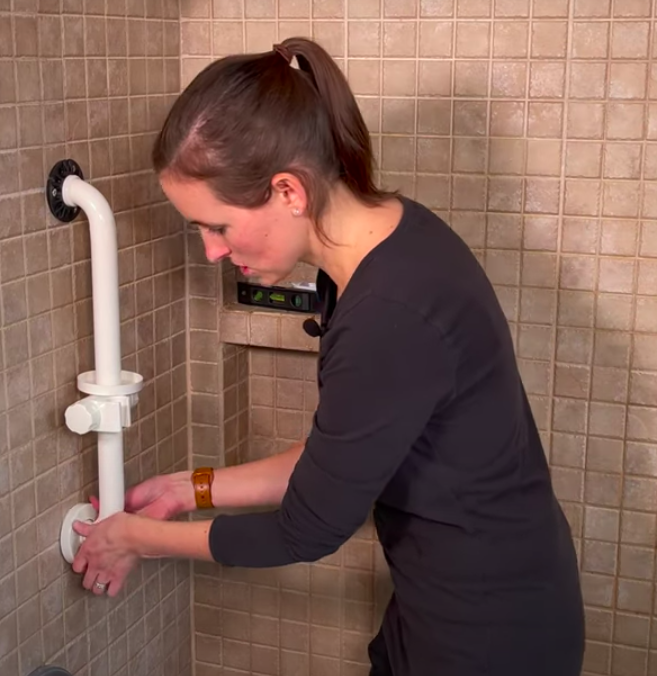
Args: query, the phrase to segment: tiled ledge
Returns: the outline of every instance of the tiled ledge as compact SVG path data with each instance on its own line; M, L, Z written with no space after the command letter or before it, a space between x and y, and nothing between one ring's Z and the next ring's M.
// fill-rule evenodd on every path
M235 304L229 304L222 308L219 318L219 338L221 342L234 344L311 352L317 352L319 347L319 339L308 336L303 329L303 321L314 316L303 313L290 313L264 309Z

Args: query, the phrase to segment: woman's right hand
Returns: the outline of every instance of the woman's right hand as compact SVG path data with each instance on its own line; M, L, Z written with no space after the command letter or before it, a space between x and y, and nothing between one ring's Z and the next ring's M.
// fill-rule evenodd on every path
M143 516L160 520L169 520L185 512L192 511L195 507L194 491L190 472L178 472L173 474L156 475L128 489L125 498L125 511Z
M195 508L194 488L192 484L190 472L176 472L172 474L160 474L133 486L126 491L124 511L162 521L167 521L185 512L192 512ZM88 500L97 512L101 511L97 496L93 495Z
M125 496L125 511L134 514L138 514L162 521L167 521L185 512L191 512L196 508L196 504L190 472L176 472L172 474L162 474L147 479L127 490ZM93 508L99 513L100 508L97 496L93 495L89 499Z

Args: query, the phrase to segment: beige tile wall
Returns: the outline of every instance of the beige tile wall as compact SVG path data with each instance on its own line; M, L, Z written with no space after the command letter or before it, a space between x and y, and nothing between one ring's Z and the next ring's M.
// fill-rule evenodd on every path
M657 127L657 38L654 0L201 0L181 3L182 84L213 58L237 51L268 50L274 42L295 34L315 36L329 51L347 74L371 131L380 162L382 181L425 203L447 219L475 251L495 285L513 331L522 372L548 452L558 495L568 514L579 547L588 621L587 675L644 676L657 673L657 626L654 602L657 513ZM334 608L349 603L343 584L356 578L342 563L265 575L230 571L217 612L223 608L223 652L196 654L201 675L245 673L289 674L366 673L352 653L345 617L336 612L333 625L312 612L312 580L333 569ZM288 440L278 435L277 420L305 420L305 404L298 407L307 381L292 378L281 396L297 414L278 402L279 377L259 372L263 362L278 364L278 355L251 353L249 457L272 451ZM239 319L231 309L226 326L250 343L265 319ZM212 305L221 282L199 265L196 289ZM286 319L269 332L268 347L285 347L281 331ZM216 322L221 302L207 314L199 308L196 322ZM301 610L284 610L290 583ZM250 604L234 608L236 585L247 593ZM368 562L362 588L371 589L375 579ZM360 646L371 626L368 619L355 643ZM202 567L196 580L208 584L209 571ZM301 367L310 357L285 356ZM288 620L298 623L289 639ZM266 634L267 651L257 642ZM270 633L260 629L266 617Z
M93 367L92 316L88 225L81 219L67 225L55 222L46 210L44 196L45 177L55 161L72 156L87 176L108 198L117 216L120 262L123 366L146 377L136 423L126 435L127 482L187 465L187 439L184 243L178 222L156 192L149 167L149 145L171 97L179 91L179 6L174 0L148 0L0 0L0 674L25 676L43 662L68 668L76 676L177 676L191 673L190 651L189 566L183 563L148 563L131 576L127 590L114 600L92 597L59 554L59 529L66 509L98 490L94 434L80 439L63 427L65 407L76 399L76 374Z

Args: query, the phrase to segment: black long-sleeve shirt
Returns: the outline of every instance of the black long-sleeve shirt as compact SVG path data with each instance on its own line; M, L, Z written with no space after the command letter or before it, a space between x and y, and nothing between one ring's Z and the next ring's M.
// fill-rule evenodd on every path
M337 303L330 302L334 286L321 271L317 283L326 298L318 370L319 400L311 431L279 509L273 512L218 516L209 533L212 556L225 565L266 567L319 559L333 552L354 534L373 507L377 531L392 573L396 593L384 623L385 645L395 676L492 674L575 675L581 640L581 602L574 551L567 523L553 493L547 463L517 367L508 324L486 275L467 246L443 221L415 202L403 198L404 213L396 230L363 259ZM546 640L545 622L571 628L559 645L572 661L535 667L529 654ZM523 625L523 640L508 631L491 644L490 623L494 626ZM509 664L509 641L524 658ZM454 637L453 623L471 628ZM535 635L525 635L534 620L540 628ZM473 640L487 644L480 647L471 654Z
M439 405L447 406L455 391L455 360L443 344L439 332L418 312L397 301L380 296L374 290L355 300L330 329L322 347L319 376L320 398L313 427L291 479L280 509L274 512L221 517L215 520L211 533L212 552L221 562L244 566L277 566L302 561L314 561L332 553L350 537L365 520L374 503L397 472Z

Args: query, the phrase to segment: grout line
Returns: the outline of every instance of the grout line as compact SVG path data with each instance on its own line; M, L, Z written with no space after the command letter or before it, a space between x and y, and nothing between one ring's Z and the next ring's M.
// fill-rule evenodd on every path
M10 406L8 394L6 372L6 359L7 349L6 330L3 322L3 328L1 332L2 346L2 362L5 372L2 379L2 385L6 410L2 413L5 419L4 441L7 450L5 454L9 479L8 484L8 492L6 497L9 514L10 531L8 537L12 538L12 542L17 543L14 500L11 499L13 490L12 481L12 459L15 453L9 442L9 410ZM16 106L15 116L17 141L16 145L17 161L18 163L18 149L20 137L20 124L18 112L18 75L16 61L16 26L14 18L10 13L10 20L13 58L14 62L11 66L14 78ZM13 575L13 588L15 600L15 608L9 612L15 614L13 625L18 638L18 560L18 546L12 546L12 568L8 575ZM20 638L16 640L16 647L17 657L15 661L19 662L19 654ZM21 236L24 236L24 222L22 218ZM41 87L41 74L39 73L39 86ZM21 202L21 219L23 215L23 206Z
M420 2L415 2L415 16L413 20L415 24L415 71L413 95L412 101L413 105L413 173L412 190L411 195L413 199L417 199L418 193L418 151L420 143L419 134L419 108L420 86L421 56L420 58L420 32L421 24L420 17L421 11Z
M600 297L599 285L600 279L600 264L604 223L605 161L609 141L607 137L608 107L614 102L610 100L611 73L614 18L614 0L610 0L610 16L608 20L608 36L607 53L604 61L606 66L604 90L604 99L602 136L600 140L601 148L599 183L599 195L597 219L599 223L599 231L597 232L595 258L595 273L593 297L593 324L591 353L589 360L590 381L587 395L588 409L585 424L585 440L584 475L586 481L590 435L590 424L592 404L593 375L595 368L595 351L598 338L597 316ZM622 436L621 467L620 478L621 484L619 505L613 509L619 514L615 540L613 544L616 558L614 571L612 576L613 584L613 594L610 607L610 630L612 638L610 642L610 655L613 650L616 624L619 574L619 563L623 478L623 464L626 430ZM580 565L583 570L585 536L582 532L582 549ZM587 512L586 495L583 499L583 515ZM623 418L625 425L627 418L627 400ZM629 381L629 364L625 380Z
M279 43L281 41L280 36L280 20L281 22L280 13L280 0L274 0L274 17L271 19L274 23L274 34L276 43Z
M556 274L554 297L555 306L553 330L553 341L550 365L550 381L548 389L548 421L549 445L546 449L551 461L555 444L554 416L556 395L556 384L558 364L558 349L560 328L558 319L561 278L561 249L563 237L563 226L565 209L567 148L567 130L569 106L570 76L572 60L569 56L573 45L574 7L570 2L567 28L564 77L564 93L562 115L561 142L561 162L559 178L559 187L560 193L557 220L557 236L555 256ZM584 490L585 464L582 464L582 532L576 536L583 540L584 506ZM586 400L587 417L584 424L587 431L590 405L590 392L592 376L591 368L589 366L589 393ZM585 446L588 432L584 430L583 434ZM593 347L589 358L592 359ZM526 165L523 173L527 174Z
M598 328L597 315L601 293L599 289L600 279L600 268L602 252L602 240L605 220L604 209L605 192L610 179L605 178L605 161L610 142L607 129L608 117L608 106L615 102L610 96L613 35L613 30L618 17L615 17L615 1L612 0L608 38L609 38L606 62L605 84L602 137L600 141L602 148L599 184L600 188L597 218L601 226L597 237L595 279L593 302L593 316L594 326L593 330L592 353L590 359L590 379L588 396L589 416L586 422L586 437L585 462L588 458L588 444L591 438L589 426L592 403L592 383L595 366L595 352L599 330L610 330ZM620 544L622 528L623 496L625 477L624 469L626 452L630 371L632 355L630 342L630 362L626 365L625 382L627 392L623 405L624 411L623 420L624 428L621 440L621 460L619 505L613 509L618 515L616 535L614 543L615 559L615 567L612 575L613 587L613 594L610 607L611 639L610 644L612 660L614 651L617 644L614 639L618 613L618 600L620 576ZM636 314L636 293L632 293L630 300L632 305L631 315L633 320ZM637 266L635 265L633 281L633 290L636 286ZM584 499L584 511L586 511L586 503ZM631 335L632 328L630 325L629 330Z
M484 159L484 204L483 219L484 225L482 258L484 270L487 266L488 257L489 214L494 213L489 207L490 184L491 174L489 170L490 165L491 147L492 98L494 38L494 7L491 5L491 15L486 20L489 27L489 36L488 53L485 58L488 68L485 103L486 107L486 128L484 138L485 142ZM517 307L513 330L509 327L514 344L517 343L519 304L520 292L518 288L516 299ZM452 88L453 93L456 87L456 72L454 68L454 78ZM518 277L518 286L521 281Z
M620 580L620 563L622 552L622 541L624 514L628 511L622 506L627 472L625 470L632 395L631 387L635 361L635 347L638 310L641 252L641 237L645 198L646 180L645 176L646 154L649 136L648 127L651 75L652 50L657 36L654 21L648 20L648 30L647 61L645 85L643 120L643 132L641 140L636 142L640 144L639 196L637 226L635 245L631 301L631 322L629 330L630 341L626 379L626 397L624 423L624 438L620 479L621 506L619 510L617 556L618 569L615 575L616 580ZM653 548L652 560L653 564L652 592L648 620L648 660L650 666L651 656L650 648L654 648L653 629L655 625L655 604L657 600L657 593L654 581L655 566L657 562L657 549ZM651 16L657 6L655 0L650 0L652 7ZM611 50L612 36L610 35L609 59L611 64ZM612 620L614 625L616 621L616 606ZM603 152L607 149L603 142ZM619 592L617 588L615 602Z
M523 103L522 156L520 217L521 221L520 257L519 286L517 300L518 305L514 338L517 352L519 352L520 330L522 321L523 277L525 261L524 237L527 214L526 210L527 192L527 170L530 138L529 131L530 89L531 85L533 8L533 2L528 5L528 13L526 19L527 30L526 53L525 59L526 67ZM550 390L550 383L548 383L548 409L546 421L548 440L552 438L552 406L553 394ZM550 455L550 446L545 451ZM554 372L554 360L551 365ZM553 384L554 377L550 380ZM554 340L556 344L556 334Z
M447 220L451 227L455 217L453 206L454 198L454 176L453 171L455 147L455 115L456 103L454 93L456 75L455 70L457 43L457 9L455 0L451 16L448 20L451 24L451 49L449 58L450 62L450 82L449 105L449 115L450 115L448 136L449 142L449 162L445 172L447 181L447 205L445 210L447 213ZM419 34L417 38L419 42Z
M376 173L378 173L379 184L383 185L385 171L383 157L383 113L384 69L385 65L384 56L384 47L385 23L383 19L383 0L379 0L379 17L372 22L377 21L379 25L379 33L378 56L366 57L352 57L351 51L348 47L349 27L349 0L345 0L345 72L348 72L349 62L356 58L379 63L378 82L378 95L359 95L359 97L378 101L377 118L377 134L369 134L374 137L372 145L372 153L377 160L376 165Z

